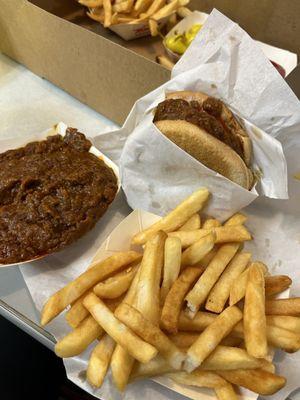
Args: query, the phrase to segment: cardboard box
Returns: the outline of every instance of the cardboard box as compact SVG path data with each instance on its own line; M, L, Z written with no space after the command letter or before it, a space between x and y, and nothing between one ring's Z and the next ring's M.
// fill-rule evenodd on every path
M170 78L170 72L155 62L155 55L164 53L160 39L147 37L126 42L109 30L104 28L98 23L87 18L83 7L74 0L0 0L0 50L42 77L47 79L80 100L117 123L122 124L135 100L162 84ZM235 0L192 0L191 8L209 12L215 7L236 21L256 39L296 52L300 47L299 25L297 19L300 12L300 3L296 0L277 1L271 0L254 0L250 2Z

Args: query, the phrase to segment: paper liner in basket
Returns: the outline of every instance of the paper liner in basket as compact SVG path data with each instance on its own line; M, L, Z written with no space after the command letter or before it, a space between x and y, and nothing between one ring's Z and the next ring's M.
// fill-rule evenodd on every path
M99 135L95 141L110 154L112 148L114 158L125 142L119 161L121 180L129 205L133 208L139 208L162 215L174 208L180 201L200 186L206 186L214 195L207 212L211 215L224 220L233 212L246 206L256 199L258 195L281 199L288 198L286 163L281 144L275 137L286 122L278 112L278 101L284 102L284 96L290 95L287 85L254 41L238 26L218 12L214 10L185 54L174 68L173 78L168 82L137 101L121 130L109 135ZM165 92L187 90L201 91L221 99L231 108L236 115L242 118L253 144L254 156L253 167L262 170L262 177L258 185L250 191L246 190L206 167L183 151L161 134L152 123L154 107L165 98ZM260 128L268 127L267 133L253 124L257 121L262 122ZM262 112L268 116L268 120L265 124L261 117ZM199 53L207 55L203 60ZM200 57L200 62L193 62ZM274 126L269 122L274 120Z

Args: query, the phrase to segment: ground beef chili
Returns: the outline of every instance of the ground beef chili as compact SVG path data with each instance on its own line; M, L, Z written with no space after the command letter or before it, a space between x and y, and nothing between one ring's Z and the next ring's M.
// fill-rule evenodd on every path
M89 152L91 144L84 136L75 129L69 128L65 136L56 135L50 136L44 141L30 143L22 148L8 151L0 155L0 262L5 264L24 261L60 250L80 237L94 226L96 222L104 213L116 195L117 189L117 179L112 170L101 160Z
M243 147L241 141L237 135L233 135L226 127L221 118L222 108L222 103L220 100L210 97L209 97L201 104L197 101L193 101L189 102L182 99L168 99L158 104L154 118L154 122L162 120L185 120L196 125L205 130L210 134L230 147L240 155L244 160Z

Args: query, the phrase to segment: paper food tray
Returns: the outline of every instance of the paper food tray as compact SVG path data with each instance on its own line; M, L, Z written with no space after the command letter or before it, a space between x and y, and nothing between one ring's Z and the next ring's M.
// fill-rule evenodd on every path
M19 148L23 146L32 141L39 140L43 140L47 137L51 135L60 134L61 136L65 136L68 126L62 122L60 122L55 126L45 131L40 134L28 139L28 137L25 142L21 139L12 140L12 141L8 140L6 144L3 144L5 151L10 149ZM116 195L120 191L121 185L120 180L119 169L115 163L113 162L94 146L91 146L89 151L100 159L103 160L106 165L112 169L117 179L118 189ZM43 255L26 261L8 264L0 264L1 269L2 268L25 264L42 259L48 255Z
M139 210L135 210L124 219L113 231L103 243L97 252L92 262L104 260L106 258L120 251L126 251L130 249L141 250L141 246L131 246L131 240L133 235L145 229L160 219L161 217L151 213ZM175 392L194 400L215 400L215 395L213 390L202 388L196 388L191 386L181 385L166 377L158 377L151 379L155 382ZM241 389L241 400L252 400L257 399L258 395L246 389ZM88 391L91 393L104 400L112 400L101 396L103 396L101 389L98 391ZM130 384L126 390L130 390L134 388L135 384ZM83 389L87 390L89 386L86 384ZM79 382L74 382L76 383L83 387ZM142 381L146 384L146 380Z

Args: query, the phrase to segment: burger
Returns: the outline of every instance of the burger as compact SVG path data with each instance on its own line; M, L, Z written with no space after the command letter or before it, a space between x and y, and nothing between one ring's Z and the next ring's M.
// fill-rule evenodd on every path
M207 167L215 171L248 190L251 189L254 183L254 177L251 170L252 146L251 141L247 133L241 124L226 105L220 100L200 92L184 91L167 93L166 99L157 106L153 121L158 129L169 139L189 154Z

